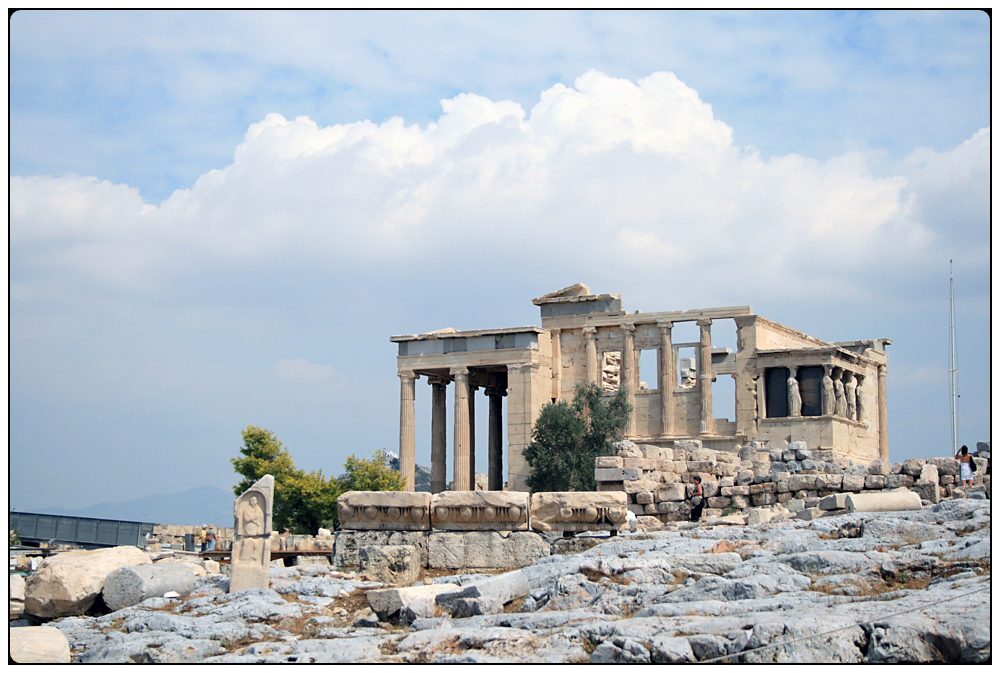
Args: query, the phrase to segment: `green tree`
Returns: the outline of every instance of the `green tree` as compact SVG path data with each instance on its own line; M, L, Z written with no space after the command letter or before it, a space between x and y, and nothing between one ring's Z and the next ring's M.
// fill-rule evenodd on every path
M612 442L622 439L632 409L627 399L627 392L621 387L615 395L607 397L596 384L577 385L572 403L563 400L545 405L542 409L532 431L532 443L522 452L532 471L525 482L533 492L556 491L592 491L596 489L594 474L596 456L610 455Z
M401 491L405 489L405 479L401 472L395 470L390 467L390 460L385 451L380 449L376 451L371 460L361 459L356 458L353 454L349 456L345 464L346 473L339 478L344 492L349 491Z

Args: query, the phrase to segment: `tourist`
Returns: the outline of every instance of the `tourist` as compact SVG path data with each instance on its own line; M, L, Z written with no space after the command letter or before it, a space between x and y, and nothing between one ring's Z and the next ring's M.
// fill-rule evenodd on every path
M704 506L704 492L702 486L702 478L699 476L693 476L694 488L690 499L692 504L691 517L691 521L699 521L701 517Z
M973 486L974 466L972 462L972 457L968 453L968 447L964 444L960 449L956 457L960 464L960 476L963 486Z
M206 551L207 539L207 526L203 525L200 532L200 551Z
M207 551L214 551L216 544L216 536L214 526L210 524L206 537L206 542L207 546L202 550Z

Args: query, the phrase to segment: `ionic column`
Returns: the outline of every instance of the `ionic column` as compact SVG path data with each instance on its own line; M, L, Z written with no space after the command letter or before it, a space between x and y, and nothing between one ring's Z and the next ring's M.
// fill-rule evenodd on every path
M561 398L561 375L562 371L561 364L561 329L557 328L549 329L552 348L552 389L551 398L557 401Z
M712 349L710 327L712 323L711 319L704 318L698 320L697 324L700 328L699 382L700 392L701 435L714 435L714 425L712 403L712 383L713 377L711 357Z
M661 436L671 435L674 431L674 400L673 395L676 379L676 375L673 370L674 361L672 345L672 321L658 321L660 332L659 375L659 384L661 400Z
M621 324L621 328L623 333L622 364L620 375L620 385L625 389L628 402L632 410L629 416L625 432L626 437L634 437L636 433L636 397L635 392L637 387L636 382L634 343L635 324Z
M431 450L431 492L435 494L442 492L446 489L446 464L447 460L446 423L446 382L440 379L431 379L429 382L432 387L432 427Z
M797 380L797 366L789 366L789 376L787 382L787 400L790 417L800 417L802 403Z
M845 393L847 408L847 418L853 421L857 421L856 410L856 382L853 372L845 372Z
M489 400L489 437L488 441L489 451L488 464L489 490L494 491L503 490L503 465L502 442L502 400L503 392L500 388L493 387L485 389Z
M822 380L822 415L833 415L836 409L835 402L834 386L832 376L832 365L823 364L824 374Z
M453 465L454 491L472 491L469 478L470 456L469 386L469 370L463 367L451 368L450 372L455 382Z
M584 327L582 330L586 343L586 373L588 382L600 385L601 379L600 371L598 365L596 342L596 327Z
M406 483L405 490L413 492L415 488L415 411L414 407L415 391L415 373L410 370L402 370L398 372L401 384L400 406L399 466Z
M878 365L878 398L877 402L878 412L879 446L879 454L881 458L888 460L889 456L888 425L887 412L887 400L886 395L887 391L886 382L887 369L886 365Z
M475 475L476 471L475 464L475 438L475 394L478 388L475 386L470 386L468 399L469 419L469 482L470 486L469 490L475 490Z

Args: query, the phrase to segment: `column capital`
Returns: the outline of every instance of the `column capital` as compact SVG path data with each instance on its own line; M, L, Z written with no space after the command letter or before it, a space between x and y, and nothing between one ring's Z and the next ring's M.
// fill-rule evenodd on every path
M507 395L507 389L502 387L492 386L488 386L484 388L485 395L490 396L497 396L502 397Z
M590 326L586 326L582 328L583 334L588 338L592 339L596 337L596 331L597 331L596 327Z
M662 331L660 332L666 331L670 331L674 324L672 320L657 320L656 323L657 327Z
M561 334L561 328L555 327L553 328L549 328L548 330L551 336L559 337Z
M699 318L695 323L700 327L706 327L711 326L713 322L711 318Z
M469 369L465 367L454 367L449 370L450 375L457 379L462 378L467 378L469 374Z
M636 328L635 323L621 323L620 328L625 332L634 332Z
M397 371L397 376L401 379L415 379L420 377L416 373L412 370L404 370L406 369Z
M515 373L523 373L528 369L536 370L540 368L541 364L537 362L526 362L524 363L513 363L507 365L508 371Z

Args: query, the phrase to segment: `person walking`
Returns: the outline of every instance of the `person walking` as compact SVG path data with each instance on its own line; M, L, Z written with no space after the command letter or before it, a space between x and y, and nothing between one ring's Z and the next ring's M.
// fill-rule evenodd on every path
M214 525L209 525L206 537L206 544L205 551L214 551L216 546L216 535Z
M972 486L974 477L974 465L972 456L969 455L967 446L963 444L955 458L960 462L960 476L963 486Z
M690 498L692 506L691 515L691 521L695 522L700 520L705 503L704 500L704 493L702 485L702 478L699 476L693 476L694 488Z
M206 551L207 539L207 526L203 525L200 532L200 551Z

